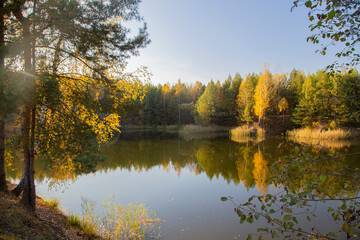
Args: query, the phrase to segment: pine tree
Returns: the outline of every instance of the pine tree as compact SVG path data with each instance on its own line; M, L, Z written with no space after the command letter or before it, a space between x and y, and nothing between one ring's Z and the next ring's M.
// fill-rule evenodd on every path
M253 107L254 105L254 93L255 87L257 84L258 78L259 77L254 74L250 75L246 75L245 80L241 82L241 84L239 88L236 103L237 103L238 121L247 123L249 125L252 121L253 123L254 115Z
M303 84L302 89L301 97L299 101L299 103L296 107L293 114L293 121L296 125L305 126L312 126L312 122L316 121L316 108L313 103L316 92L316 79L314 75L310 74L308 74Z
M204 92L200 97L197 102L195 107L197 114L198 118L197 122L205 124L209 124L213 121L214 115L216 111L216 108L215 103L216 105L217 90L215 85L213 81L211 80L208 84Z
M345 113L341 113L341 118L346 119L344 123L350 124L353 126L359 126L360 120L360 75L358 71L353 69L345 73L338 75L337 82L337 87L336 94L339 106L343 106L340 108L346 108L346 111L342 110Z
M302 87L306 78L304 73L301 71L294 69L293 69L290 74L287 83L287 87L288 91L286 95L286 97L288 101L290 110L295 108L298 104L301 97L302 91Z

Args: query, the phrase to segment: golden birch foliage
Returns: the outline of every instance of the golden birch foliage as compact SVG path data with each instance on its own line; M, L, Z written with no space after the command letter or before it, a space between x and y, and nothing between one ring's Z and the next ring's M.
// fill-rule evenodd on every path
M289 108L288 102L284 96L279 102L278 105L279 111L282 112Z
M170 92L170 88L169 88L168 84L164 84L164 86L162 88L162 95L165 102L166 100L167 97Z
M37 145L38 151L42 157L48 160L51 167L51 178L55 181L70 179L76 176L75 172L80 172L87 165L92 166L96 160L90 153L99 151L99 144L105 143L113 137L114 132L119 131L120 125L120 113L125 110L125 105L130 101L137 98L142 99L144 94L140 78L137 72L136 73L125 74L119 79L108 79L104 80L85 76L74 75L70 76L62 75L55 78L57 79L46 79L38 82L39 102L37 112L39 122L37 128ZM90 168L85 171L92 171ZM78 161L81 157L83 161Z
M260 74L258 83L255 88L255 96L254 94L255 102L254 109L256 116L258 116L260 121L264 117L266 109L270 106L270 102L274 94L274 86L271 74L266 68L264 72Z

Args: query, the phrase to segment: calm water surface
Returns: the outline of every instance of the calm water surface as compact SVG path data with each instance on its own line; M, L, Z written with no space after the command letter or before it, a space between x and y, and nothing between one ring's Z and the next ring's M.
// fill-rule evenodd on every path
M290 155L301 149L302 145L280 138L272 138L264 140L241 140L233 141L227 136L214 137L201 140L200 136L184 138L178 136L126 134L115 143L103 148L103 154L108 158L98 166L96 172L85 175L78 176L75 181L68 181L63 185L48 186L49 179L43 176L37 180L37 190L39 195L60 199L62 207L71 213L81 213L81 199L85 198L96 201L99 205L110 196L114 196L116 202L126 205L131 202L142 203L154 211L157 217L165 221L161 225L161 235L163 239L245 239L248 234L265 225L262 221L251 224L240 224L239 219L233 210L235 206L230 201L223 202L219 199L223 196L232 196L236 202L245 202L252 195L279 191L267 183L266 179L271 173L268 166L286 155ZM316 142L317 146L307 148L313 155L319 154L320 145L337 154L345 154L360 151L359 142ZM317 227L324 230L333 227L327 220L329 216L323 213L315 222ZM354 156L339 160L343 164L352 167L360 167L360 161ZM342 191L341 184L334 187L335 191Z

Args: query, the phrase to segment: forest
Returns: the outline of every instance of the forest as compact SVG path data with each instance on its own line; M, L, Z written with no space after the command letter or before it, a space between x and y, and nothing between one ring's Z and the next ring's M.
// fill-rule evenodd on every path
M350 190L351 198L337 198L345 203L334 219L342 218L341 228L350 236L355 236L353 229L359 230L359 201L351 196L358 193L359 171L354 164L338 161L339 165L329 168L318 167L310 162L320 155L324 161L345 157L328 154L317 149L303 150L300 143L290 144L291 150L285 150L283 142L268 148L289 153L289 160L273 152L274 160L268 160L269 153L263 142L252 139L245 143L231 139L222 139L224 145L211 141L182 141L178 137L174 145L168 145L166 140L139 141L132 147L133 142L125 140L124 144L113 136L127 128L147 127L167 129L172 126L179 128L186 125L211 126L224 126L226 130L238 126L259 126L270 134L283 134L292 129L349 129L357 131L360 126L360 74L356 67L360 60L357 51L360 7L358 1L295 0L292 8L302 5L309 9L310 30L316 32L308 37L308 41L318 44L320 38L342 43L346 46L335 56L348 58L350 62L340 70L336 71L337 62L314 73L305 73L297 68L288 73L271 73L267 66L259 73L229 75L227 79L211 80L206 84L200 81L190 84L180 79L175 83L151 84L149 71L144 67L132 72L127 72L128 59L139 54L150 42L147 24L139 12L140 0L109 1L47 0L0 0L0 192L4 200L18 199L22 207L34 217L38 217L36 210L39 206L35 184L36 178L43 180L48 178L57 183L68 181L84 176L97 177L91 172L123 169L136 174L136 169L152 170L153 166L162 166L168 172L172 167L178 174L174 179L178 182L182 166L190 166L195 175L206 175L210 180L222 176L227 184L243 182L246 189L257 187L259 194L266 194L269 186L284 186L284 207L293 206L293 199L307 207L307 198L318 201L335 200L333 195L341 195L343 189ZM235 210L241 221L253 222L253 217L264 216L273 227L280 222L251 208L243 210L246 203ZM116 184L111 190L119 190L136 189L130 184L136 180L133 175L131 180L109 180L97 189ZM32 222L22 220L20 225L14 220L14 213L6 214L8 219L0 223L0 240L9 223L21 226ZM114 160L106 162L103 152L112 140L116 150ZM279 227L291 230L297 219L286 214ZM332 185L336 189L324 198L317 190ZM169 183L166 194L176 187L168 179L156 182L153 187L159 187L161 183ZM155 202L166 201L171 202L174 198L159 194ZM142 193L150 189L147 178L137 192ZM330 176L348 177L353 181L339 181ZM287 181L303 174L307 175L295 183ZM213 188L213 183L206 178L201 184ZM47 170L36 172L35 168L42 163ZM192 180L182 188L186 189L196 185ZM346 150L345 154L358 155L359 151ZM217 205L228 198L216 196ZM88 184L91 188L86 192L95 193L96 186ZM167 153L166 148L177 150L179 154ZM141 26L131 33L133 22ZM183 143L190 152L180 151ZM157 192L155 188L147 195L152 197ZM322 56L327 52L327 47L320 49ZM148 163L144 162L144 156L151 156ZM0 213L5 212L6 206L0 206ZM126 183L124 189L119 188L120 183ZM125 161L120 161L119 156L126 156ZM302 187L306 192L294 192ZM14 235L9 235L9 239L19 239ZM18 168L12 171L6 171L13 166ZM155 175L171 176L163 172ZM353 201L346 207L347 200ZM307 236L321 236L311 233ZM177 157L182 161L172 161ZM204 214L203 219L211 219ZM301 230L296 230L301 234L306 234ZM127 162L132 157L139 157ZM119 177L127 175L122 172Z
M128 111L122 116L123 124L152 126L167 125L183 125L187 124L233 126L256 123L266 127L275 122L277 122L284 126L279 130L286 130L301 127L312 127L318 124L332 128L341 127L358 127L360 114L358 96L360 92L359 74L357 70L342 71L338 73L330 74L322 70L306 75L303 71L294 69L288 74L272 74L266 67L264 72L248 74L243 79L238 72L233 78L230 74L225 81L211 81L206 85L199 82L190 85L183 82L179 79L177 83L172 85L168 83L155 86L149 83L142 86L144 94L142 101L138 98L128 104Z

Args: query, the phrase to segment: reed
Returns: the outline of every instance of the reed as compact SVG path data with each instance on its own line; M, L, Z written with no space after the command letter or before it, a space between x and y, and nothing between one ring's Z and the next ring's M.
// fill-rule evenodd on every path
M230 130L230 133L232 137L264 137L265 135L265 130L257 125L253 125L249 126L247 125L243 125Z
M299 128L301 129L296 129L287 132L287 135L292 138L297 139L307 138L312 139L329 139L334 140L351 138L354 137L359 136L359 132L354 130L352 130L354 131L337 128L339 129L326 130L318 128L314 129L310 128Z
M116 203L111 198L102 204L102 209L103 217L97 217L98 214L95 212L96 203L88 199L82 199L82 216L76 215L71 215L68 219L68 221L71 225L79 228L87 234L92 235L99 236L105 239L140 239L151 238L160 236L160 229L161 219L156 218L155 214L142 204L131 203L126 206Z

